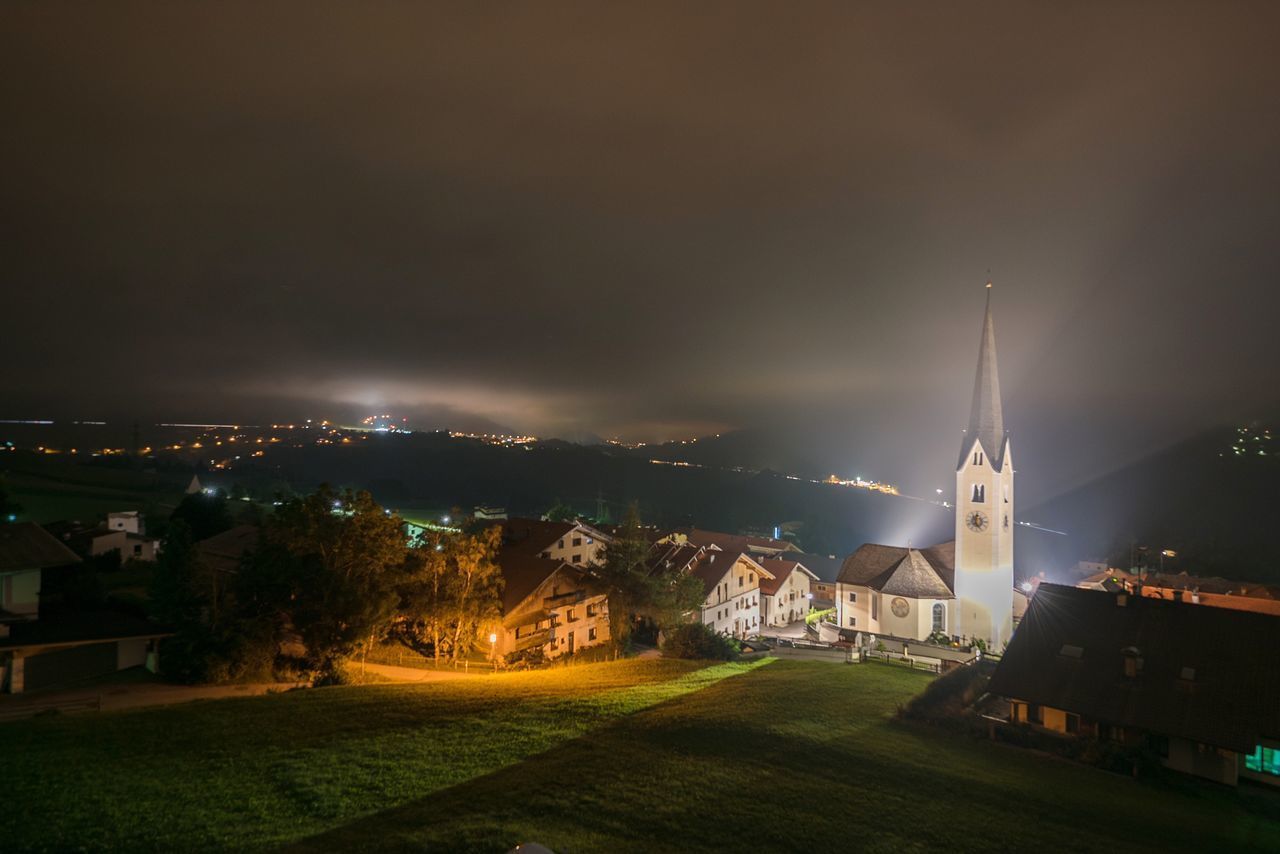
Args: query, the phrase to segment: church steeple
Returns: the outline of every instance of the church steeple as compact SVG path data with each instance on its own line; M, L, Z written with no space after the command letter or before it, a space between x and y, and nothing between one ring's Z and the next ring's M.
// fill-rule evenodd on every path
M1004 428L998 372L994 329L990 298L992 285L989 280L986 286L987 299L975 380L969 424L961 454L961 464L969 451L975 438L979 440L987 457L998 472L1003 463Z

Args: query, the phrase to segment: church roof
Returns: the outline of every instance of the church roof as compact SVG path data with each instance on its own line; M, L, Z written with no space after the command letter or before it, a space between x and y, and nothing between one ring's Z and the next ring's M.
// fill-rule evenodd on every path
M866 543L846 559L837 580L842 583L865 586L886 594L914 598L954 598L954 540L922 550Z
M987 298L969 422L961 450L958 465L962 465L975 439L980 442L986 456L997 471L1001 469L1006 444L997 363L994 327L991 309L990 292L991 284L987 284Z

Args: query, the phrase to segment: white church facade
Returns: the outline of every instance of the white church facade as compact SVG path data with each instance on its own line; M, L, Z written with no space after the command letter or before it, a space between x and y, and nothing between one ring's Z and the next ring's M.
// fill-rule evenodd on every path
M1009 440L1004 430L989 285L968 429L965 433L956 470L955 540L923 549L866 543L846 559L837 578L836 618L841 629L920 640L941 636L971 642L982 641L989 649L1000 650L1012 638L1014 614L1013 535L1014 523L1013 467Z

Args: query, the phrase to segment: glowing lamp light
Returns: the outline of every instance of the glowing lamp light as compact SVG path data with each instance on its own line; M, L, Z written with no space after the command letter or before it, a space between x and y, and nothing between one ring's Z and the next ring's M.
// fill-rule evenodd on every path
M1161 552L1162 556L1166 557L1173 558L1177 556L1176 550L1166 549Z
M496 644L497 638L497 633L489 633L489 642L492 644Z
M1020 585L1023 593L1030 593L1034 587L1030 581L1025 581Z
M448 525L451 521L451 517L447 514L442 517L442 523Z

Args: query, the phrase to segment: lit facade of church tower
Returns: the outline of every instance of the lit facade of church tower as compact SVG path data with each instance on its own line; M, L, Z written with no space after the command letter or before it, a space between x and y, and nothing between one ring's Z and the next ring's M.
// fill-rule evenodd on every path
M999 651L1011 638L1013 627L1013 540L1014 514L1013 467L1009 440L1004 430L990 297L991 283L987 284L986 306L969 425L964 438L956 473L956 519L953 633L973 640L984 639L993 651Z

